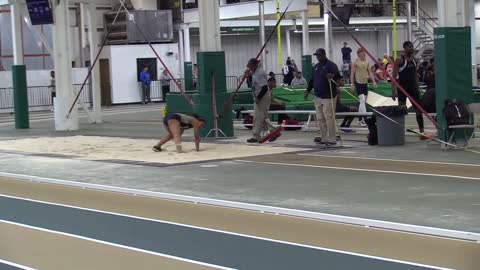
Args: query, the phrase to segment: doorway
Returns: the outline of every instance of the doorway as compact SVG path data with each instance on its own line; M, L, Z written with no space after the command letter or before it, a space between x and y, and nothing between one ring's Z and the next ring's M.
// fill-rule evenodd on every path
M101 105L104 106L112 106L111 89L110 72L109 59L100 59L100 72L101 94Z

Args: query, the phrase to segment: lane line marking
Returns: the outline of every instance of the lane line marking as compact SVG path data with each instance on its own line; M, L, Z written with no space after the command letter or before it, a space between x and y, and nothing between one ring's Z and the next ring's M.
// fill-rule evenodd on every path
M392 159L370 158L365 157L343 156L329 155L315 154L298 154L296 155L305 156L324 157L333 158L354 159L366 160L383 161L402 162L423 163L429 164L450 165L467 166L480 167L480 164L457 163L441 162L430 161L410 160ZM354 153L356 152L351 152Z
M56 179L34 176L0 172L0 176L17 179L30 181L34 183L43 183L60 185L82 189L90 189L96 191L104 191L135 196L143 196L149 198L156 198L183 202L188 203L201 204L219 207L230 208L282 215L293 217L306 218L323 221L359 226L365 226L374 229L390 230L403 233L427 235L433 237L439 237L467 241L480 242L480 233L467 232L463 231L415 225L393 222L370 219L346 216L294 209L240 202L176 194L111 186Z
M37 269L15 263L10 261L5 261L7 260L0 259L0 264L3 264L19 268L25 270L37 270Z
M373 172L381 173L398 174L414 175L427 176L442 177L455 178L473 180L480 180L480 177L472 177L453 175L434 174L424 173L406 172L398 171L384 170L370 169L352 168L344 167L328 166L318 165L298 164L292 163L270 162L253 161L245 160L233 160L235 161L245 163L265 164L268 165L277 165L297 167L320 168L326 169L354 171Z
M134 219L166 224L199 230L213 232L247 238L258 240L265 241L287 245L300 247L317 250L348 255L396 263L415 266L428 267L439 270L452 270L450 269L427 265L381 257L332 249L309 245L274 239L238 233L215 229L185 224L163 220L142 217L106 211L63 204L54 203L31 199L1 194L0 197L10 198L12 199L28 201L37 203L56 206L81 210L91 212L123 217ZM5 221L0 218L0 222ZM105 241L97 240L103 242Z
M79 239L97 243L129 250L167 258L190 263L204 266L211 267L223 270L237 270L234 268L230 268L216 265L188 259L166 254L161 253L128 246L114 243L91 238L73 234L48 229L29 225L10 221L6 220L0 219L0 223L3 223L17 226L35 230L49 233L59 235L66 236Z

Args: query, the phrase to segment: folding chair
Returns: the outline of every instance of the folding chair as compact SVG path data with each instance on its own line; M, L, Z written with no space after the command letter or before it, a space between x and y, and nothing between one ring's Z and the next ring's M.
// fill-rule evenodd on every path
M446 128L453 131L452 132L449 138L448 143L452 143L453 140L455 136L457 130L463 130L465 140L464 147L467 148L469 144L469 140L471 140L475 134L476 129L480 126L480 123L475 124L475 114L480 114L480 103L470 103L468 106L469 111L471 115L470 120L470 124L458 125L450 125ZM468 137L467 130L473 130L471 135L469 136Z

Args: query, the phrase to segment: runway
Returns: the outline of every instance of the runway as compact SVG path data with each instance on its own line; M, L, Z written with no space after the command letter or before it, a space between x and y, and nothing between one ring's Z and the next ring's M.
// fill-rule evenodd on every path
M467 265L479 263L474 255L480 250L477 244L466 241L453 240L338 224L224 208L191 204L72 188L13 180L1 179L2 193L10 193L0 195L0 226L5 235L44 238L63 247L67 257L72 255L66 248L70 245L93 245L110 252L131 252L136 256L160 257L165 260L185 264L185 267L171 269L312 269L320 265L330 268L345 269L443 269L417 263L431 260L440 265L439 254L443 253L452 266L463 264L462 269L473 269ZM15 246L9 245L6 253L3 248L1 254L11 254L13 259L22 257L22 262L34 265L40 262L26 255L15 257ZM86 250L87 256L92 249L80 249L73 253L80 257ZM49 264L51 260L46 260L43 267L50 269L61 269ZM429 252L433 247L437 251L434 255ZM21 244L16 252L24 250ZM114 269L108 264L105 269ZM397 259L402 256L406 261ZM14 233L16 229L23 233ZM384 257L380 255L395 255ZM129 269L121 267L115 269Z

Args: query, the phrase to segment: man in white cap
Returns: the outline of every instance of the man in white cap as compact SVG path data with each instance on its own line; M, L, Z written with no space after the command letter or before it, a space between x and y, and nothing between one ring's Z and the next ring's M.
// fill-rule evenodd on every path
M272 98L272 92L268 85L267 78L267 73L259 65L260 61L252 57L248 62L247 66L248 70L246 72L245 76L252 76L252 88L255 101L254 106L253 136L253 137L247 140L248 143L257 143L262 139L261 134L262 130L266 127L272 133L276 128L271 124L268 113L270 106ZM269 140L271 142L275 141L280 135L280 133Z

